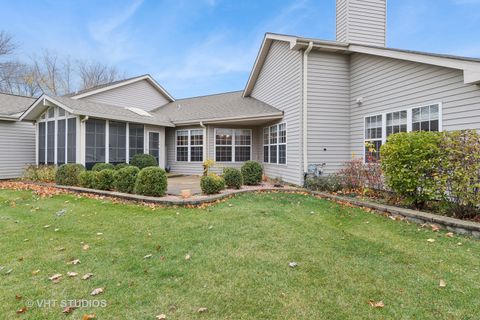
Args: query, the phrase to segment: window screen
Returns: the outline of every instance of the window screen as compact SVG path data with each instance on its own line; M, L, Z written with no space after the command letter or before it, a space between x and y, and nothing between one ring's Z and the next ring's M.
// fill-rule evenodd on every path
M75 163L76 161L76 131L77 119L75 118L70 118L72 119L68 119L68 123L67 144L67 151L68 163Z
M109 124L109 162L115 164L122 163L126 163L126 123L110 121Z
M55 162L55 121L48 121L47 124L47 163L50 164L54 164Z
M65 163L66 149L66 120L58 120L57 125L58 125L57 134L57 164L61 165Z
M38 160L39 164L45 164L46 160L45 158L46 146L45 142L46 134L46 123L41 121L38 125L38 131L39 129L38 136Z
M139 124L130 124L129 127L129 156L130 160L132 159L134 155L139 154L143 154L144 152L144 126Z
M149 154L155 157L158 165L159 162L160 152L159 150L160 136L158 132L149 132Z
M105 134L106 120L90 119L86 121L86 165L87 169L91 169L95 163L101 163L105 162L105 158L106 132Z

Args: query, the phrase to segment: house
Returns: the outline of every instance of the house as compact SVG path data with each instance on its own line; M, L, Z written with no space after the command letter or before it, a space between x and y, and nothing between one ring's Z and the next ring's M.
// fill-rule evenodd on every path
M146 152L157 157L160 165L179 173L201 174L203 160L214 159L218 165L239 167L245 160L256 160L262 163L268 176L301 185L310 164L324 164L326 174L339 170L352 157L378 158L380 147L391 133L421 130L434 131L480 128L480 59L386 48L386 0L337 0L337 40L331 41L268 33L264 39L244 90L213 95L176 100L149 75L137 77L93 88L64 97L41 96L28 107L18 120L34 122L36 135L32 137L35 157L16 162L19 167L28 162L59 164L67 162L78 162L90 167L97 162L128 162L134 154ZM365 143L374 144L374 150L365 147ZM0 143L1 153L9 152ZM0 167L4 166L3 159L0 155Z

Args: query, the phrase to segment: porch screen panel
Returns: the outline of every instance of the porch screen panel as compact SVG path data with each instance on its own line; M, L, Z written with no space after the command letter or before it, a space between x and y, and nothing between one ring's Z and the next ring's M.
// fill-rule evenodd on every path
M155 158L157 162L157 166L159 163L160 152L159 150L160 136L158 132L150 132L149 135L149 154L155 157Z
M122 163L126 163L126 123L110 121L109 124L109 162L115 164Z
M106 130L106 120L90 119L86 121L86 165L87 169L91 169L95 163L101 163L105 162Z
M55 162L55 121L48 121L47 124L47 164L54 164Z
M139 154L143 154L144 152L144 127L143 125L135 124L130 124L129 127L129 156L130 160L132 159L134 155Z
M60 165L65 163L66 142L66 120L62 119L64 120L58 120L57 125L58 125L57 134L57 164Z
M76 118L70 118L72 119L68 119L67 146L67 162L70 163L76 163L76 133L77 123Z
M44 122L39 122L38 127L39 132L38 133L38 160L39 164L45 164L45 158L46 146L45 142L46 132L46 123Z

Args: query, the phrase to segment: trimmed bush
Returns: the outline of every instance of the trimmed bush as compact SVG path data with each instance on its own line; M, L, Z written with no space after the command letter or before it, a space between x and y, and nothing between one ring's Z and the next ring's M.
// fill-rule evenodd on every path
M155 196L159 197L165 195L167 190L167 178L165 170L155 166L156 167L148 167L144 168L138 173L137 178L135 184L134 192L138 194L150 196Z
M91 170L94 171L100 171L105 170L107 169L112 170L116 167L112 164L108 163L96 163L92 168Z
M342 190L345 186L345 180L343 176L334 174L329 175L316 177L307 179L305 182L305 187L310 190L318 191L337 192Z
M243 184L243 179L241 171L235 168L224 168L223 173L223 177L225 181L226 186L230 188L240 189Z
M155 157L149 154L135 154L130 162L130 164L137 167L141 169L148 167L154 167L158 165Z
M131 166L130 164L126 163L117 163L119 164L115 165L115 170L119 170L124 168L127 167Z
M249 160L251 161L247 161L242 165L241 169L241 172L243 177L243 181L245 185L258 185L262 180L263 169L260 163L253 161Z
M127 193L133 193L137 176L140 171L137 167L133 166L127 166L116 171L115 176L114 186L117 191Z
M86 188L95 189L97 184L97 172L95 171L85 171L80 173L79 178L79 185L82 187Z
M60 166L57 170L55 180L57 185L74 186L79 186L79 174L85 171L85 167L80 164L65 164Z
M25 170L22 177L23 180L41 182L54 182L56 174L57 167L53 165L29 165Z
M225 180L221 177L216 174L212 173L206 176L202 176L201 179L200 183L201 189L204 194L214 194L218 193L225 188Z
M441 133L435 132L411 132L409 133L400 133L389 136L387 143L381 147L381 166L385 175L388 186L395 192L406 200L408 204L411 204L420 209L423 208L427 201L439 199L445 194L439 187L441 180L439 173L439 166L442 152L440 146Z
M102 190L112 190L115 179L115 170L111 169L103 169L105 170L97 171L96 174L96 180L95 189Z

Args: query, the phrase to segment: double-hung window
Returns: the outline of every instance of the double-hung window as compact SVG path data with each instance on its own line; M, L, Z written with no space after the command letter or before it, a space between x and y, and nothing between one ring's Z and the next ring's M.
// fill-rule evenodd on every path
M188 129L184 130L176 130L176 160L180 162L203 162L203 148L204 138L203 129Z
M263 160L265 163L278 164L286 164L287 160L286 151L287 153L287 131L285 123L280 123L263 129Z
M249 129L231 129L217 128L215 131L215 160L218 162L242 162L251 160L252 142L252 131Z
M407 111L405 110L401 111L389 113L386 114L386 135L387 137L392 134L403 132L407 132Z
M426 106L412 109L412 131L439 131L439 105L429 105L431 106Z
M382 115L376 115L376 116L365 117L365 162L372 162L376 161L380 159L380 148L382 144L383 135L382 134Z

